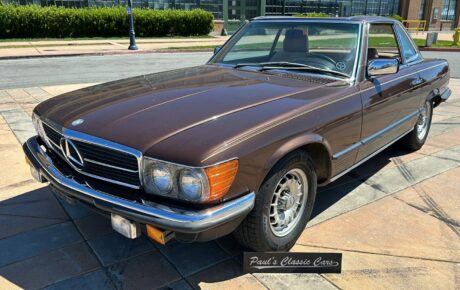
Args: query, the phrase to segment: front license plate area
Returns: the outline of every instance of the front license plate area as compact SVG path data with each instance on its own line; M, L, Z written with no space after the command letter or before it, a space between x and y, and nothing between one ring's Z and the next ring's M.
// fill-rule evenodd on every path
M140 225L121 216L112 213L111 216L111 220L112 228L117 232L130 239L134 239L139 238L141 234Z

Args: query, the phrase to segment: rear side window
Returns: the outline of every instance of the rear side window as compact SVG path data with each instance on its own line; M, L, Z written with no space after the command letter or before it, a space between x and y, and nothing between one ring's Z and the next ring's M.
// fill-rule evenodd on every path
M419 56L416 50L413 46L411 42L408 38L407 35L399 25L396 25L395 27L399 38L402 52L405 62L406 63L416 60L420 57Z
M368 46L368 61L373 59L380 58L392 58L401 60L401 56L398 45L397 39L393 30L392 24L371 24L369 29Z

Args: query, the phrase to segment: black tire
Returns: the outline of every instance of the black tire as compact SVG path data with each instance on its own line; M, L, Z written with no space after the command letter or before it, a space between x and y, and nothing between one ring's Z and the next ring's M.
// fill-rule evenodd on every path
M427 127L426 132L422 138L419 136L417 128L420 119L418 119L416 124L414 126L413 130L409 133L403 138L401 140L400 144L408 150L411 151L416 151L420 149L424 144L425 143L428 136L431 125L433 109L433 104L432 102L427 100L425 104L426 111L427 109L428 111L427 122ZM419 115L419 118L421 118L421 115Z
M295 243L305 228L313 209L317 188L317 178L314 166L312 160L305 152L300 151L296 151L289 154L275 165L266 178L259 191L256 196L255 207L238 227L234 233L235 237L239 243L255 251L287 251L294 246ZM289 172L294 169L301 169L304 173L307 179L308 187L308 192L303 211L298 213L299 217L289 233L282 237L276 236L273 232L270 225L270 207L276 186L281 179Z

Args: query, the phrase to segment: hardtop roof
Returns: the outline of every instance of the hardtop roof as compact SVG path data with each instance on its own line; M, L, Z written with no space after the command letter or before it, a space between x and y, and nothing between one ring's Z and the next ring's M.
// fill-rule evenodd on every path
M259 20L268 21L279 21L294 20L298 21L300 20L309 21L314 20L314 21L337 22L351 22L349 23L358 22L397 22L397 20L391 18L379 16L362 16L340 17L307 17L285 16L260 16L252 19L255 21L261 21Z

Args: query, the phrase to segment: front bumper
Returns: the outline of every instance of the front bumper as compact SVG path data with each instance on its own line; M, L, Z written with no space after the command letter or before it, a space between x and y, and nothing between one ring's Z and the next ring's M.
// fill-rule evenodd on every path
M450 88L448 88L441 94L441 98L444 103L445 100L446 102L448 98L449 98L451 94L452 93Z
M128 200L103 192L99 191L77 181L71 176L62 174L48 154L45 147L39 144L38 139L38 135L29 139L23 146L24 151L32 166L37 170L39 181L44 182L48 181L52 187L65 196L74 199L80 200L103 211L110 213L114 213L137 222L146 224L150 224L166 230L170 230L178 233L193 234L197 234L217 228L221 228L230 223L235 222L239 222L251 211L254 206L255 198L255 193L252 192L236 199L202 210L187 210L175 208L152 202L142 204L138 202ZM234 229L235 225L231 228Z

